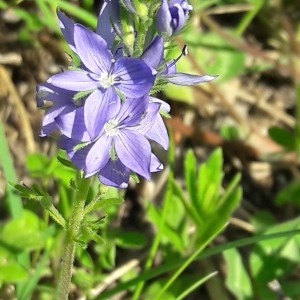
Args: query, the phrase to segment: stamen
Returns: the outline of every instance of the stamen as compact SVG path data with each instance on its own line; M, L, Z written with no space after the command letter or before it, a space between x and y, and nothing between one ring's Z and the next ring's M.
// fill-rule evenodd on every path
M117 56L119 52L120 51L124 48L122 47L118 47L115 51L115 56Z
M182 55L184 56L188 55L188 49L187 45L184 45L184 46L182 50Z
M182 51L180 55L175 59L174 59L170 65L168 65L168 68L170 68L176 64L182 56L186 56L188 53L188 49L187 45L184 45L183 49L182 47Z
M108 76L111 76L113 73L114 63L115 65L116 59L113 57L111 60L110 71L109 69Z
M119 130L117 122L114 120L109 120L104 126L105 132L106 130L107 135L112 136L117 135L119 132Z

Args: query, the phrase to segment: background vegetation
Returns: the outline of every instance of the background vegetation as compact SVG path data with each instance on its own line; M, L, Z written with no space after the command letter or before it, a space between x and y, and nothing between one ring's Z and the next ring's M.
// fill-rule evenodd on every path
M97 204L98 210L85 223L85 229L78 240L71 299L207 299L212 300L243 299L300 299L300 227L299 211L300 201L299 161L300 153L300 9L298 1L278 0L200 0L190 0L194 8L189 24L183 34L176 38L178 47L168 50L170 58L179 55L184 44L188 45L189 55L179 61L179 70L200 74L219 74L218 80L195 87L170 86L159 96L171 104L172 119L166 120L172 141L168 155L157 148L157 155L165 162L165 171L153 177L153 181L134 184L125 192L114 190L100 191L96 181L89 196L101 195ZM57 155L64 157L63 153L57 151L55 137L43 139L38 136L43 113L35 107L35 86L67 65L67 47L61 36L56 15L57 6L73 18L90 27L95 26L101 1L52 1L48 0L26 1L0 1L0 140L0 198L0 299L52 299L59 275L63 233L59 225L60 220L51 219L52 203L65 217L69 216L73 192L72 183L73 170L59 163ZM20 182L18 195L10 183ZM117 205L119 196L125 201ZM89 230L93 225L97 232Z

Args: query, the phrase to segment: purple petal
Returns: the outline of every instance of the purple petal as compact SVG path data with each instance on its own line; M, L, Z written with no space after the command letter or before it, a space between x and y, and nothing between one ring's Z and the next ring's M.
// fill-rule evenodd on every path
M139 125L134 127L133 130L135 130L144 135L149 131L154 124L156 119L159 114L159 112L158 114L161 105L158 103L153 103L150 103L144 117L141 120Z
M156 36L152 41L145 51L143 53L141 57L141 59L145 61L149 66L155 69L160 63L162 61L163 57L164 46L162 37L158 36Z
M107 120L108 105L112 101L117 97L113 89L109 88L102 92L99 90L97 90L90 95L86 100L84 107L84 121L88 132L90 136L91 140L93 140L99 135L103 128L103 127Z
M58 126L55 120L56 117L62 114L67 113L70 111L75 110L73 109L77 106L73 105L55 104L50 108L48 109L43 119L42 124L42 130L40 135L43 136L47 135L52 132L58 128Z
M151 149L150 144L146 138L140 134L136 132L129 130L124 129L120 131L118 137L114 138L115 148L117 155L123 164L133 171L139 174L147 179L150 179L150 171Z
M116 118L115 118L119 125L119 126L126 125L126 127L135 125L136 123L141 121L142 119L142 115L144 114L148 107L149 103L148 96L143 96L145 97L137 98L129 98L124 102L123 102L120 110Z
M78 107L74 105L73 110L67 113L62 114L58 116L55 120L57 123L58 128L59 128L63 135L64 135L75 140L82 142L90 141L90 138L85 126L84 119L84 107Z
M176 64L177 60L173 59L172 60L165 64L164 68L161 73L167 75L167 74L171 74L176 73Z
M164 166L163 165L156 156L152 153L151 154L151 160L150 171L153 172L157 172L163 170Z
M171 109L170 105L166 102L162 100L155 97L150 96L149 95L150 103L155 102L160 104L161 106L160 105L160 110L162 110L168 113L169 113Z
M74 22L58 9L57 10L57 14L59 19L59 23L61 31L64 37L72 51L76 53L76 50L74 40Z
M62 149L67 151L68 155L70 154L72 156L75 152L73 148L78 144L78 141L73 140L62 135L58 141L58 147Z
M64 89L59 88L49 83L45 82L46 83L39 84L37 87L37 96L36 96L38 108L44 106L44 101L52 101L58 104L64 105L73 104L73 97L75 93Z
M107 163L110 158L110 150L112 146L112 139L110 136L106 135L102 135L93 145L88 152L86 156L84 169L86 178L87 177L93 175L101 170Z
M113 74L118 78L119 78L119 82L114 85L127 97L132 98L136 98L141 97L148 93L152 87L155 79L156 70L152 69L142 60L133 58L121 57L116 62L114 66L114 70Z
M78 145L78 141L73 140L67 138L63 136L60 140L59 144L60 148L65 149L67 152L69 157L77 168L85 172L85 177L91 176L100 171L107 163L109 159L109 153L111 146L112 141L111 137L106 135L102 135L96 142L88 145L78 150L74 150L74 147Z
M167 0L162 0L162 4L158 11L157 10L156 21L157 29L160 34L164 33L168 36L171 36L173 32L171 25L172 18L169 8Z
M77 52L82 62L88 70L96 74L109 73L111 66L112 55L110 51L108 50L106 41L102 37L90 30L80 24L75 24L74 29L74 39Z
M80 170L85 170L86 163L86 159L87 155L91 148L92 148L93 144L88 145L78 150L74 150L77 145L78 145L78 141L68 138L65 136L61 136L61 137L58 143L58 146L62 149L66 150L68 156L71 160L75 167Z
M95 89L100 86L99 85L99 77L92 73L87 72L83 70L68 70L50 77L47 82L57 87L73 91L86 91Z
M169 82L178 85L193 85L201 83L210 81L219 76L202 75L204 76L188 74L184 73L175 73L173 74L172 74L161 76Z
M172 6L179 5L183 10L187 12L188 11L193 10L193 6L189 4L187 0L170 0L169 3L170 8Z
M115 118L118 113L119 113L121 106L121 99L117 95L115 91L109 91L113 93L113 95L112 95L108 106L107 119L108 120Z
M109 160L107 164L100 170L99 175L99 179L104 185L111 186L118 188L127 188L129 179L130 169L123 165L121 161L118 159L114 160Z
M173 28L173 34L177 33L185 24L187 20L188 15L185 15L184 11L183 11L182 7L176 5L173 9L176 10L176 17L173 16L173 18L172 22L174 27ZM171 11L171 15L173 15L172 13Z
M112 48L115 37L115 33L114 29L120 29L118 30L121 34L119 15L119 6L117 2L118 1L110 0L104 0L98 17L98 21L97 25L96 32L99 35L106 41L109 48L111 49Z
M163 120L161 116L158 114L156 119L153 125L146 134L146 137L156 142L162 146L165 150L167 150L169 146L169 138L167 130Z

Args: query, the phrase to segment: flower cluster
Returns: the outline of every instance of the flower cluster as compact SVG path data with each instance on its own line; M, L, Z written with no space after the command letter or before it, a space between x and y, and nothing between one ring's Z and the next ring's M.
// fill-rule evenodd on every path
M152 172L160 171L163 167L158 158L151 152L150 140L160 144L164 149L168 148L169 139L161 114L169 114L170 106L163 101L151 96L156 86L168 83L183 85L192 85L214 79L214 76L200 76L176 72L176 63L181 56L186 54L186 46L178 58L166 62L164 56L164 43L182 28L187 20L189 11L193 8L186 0L163 0L156 11L155 20L147 29L141 51L134 51L139 32L135 33L134 44L128 47L128 42L124 40L124 30L122 26L121 11L127 8L127 16L132 16L132 24L137 24L136 7L131 1L124 1L126 8L116 0L105 0L99 15L97 27L95 32L73 21L60 11L57 11L61 30L74 55L80 59L79 64L51 77L37 87L37 106L43 106L46 100L54 103L47 111L42 124L41 136L45 136L56 130L60 130L61 136L59 146L66 151L73 164L79 169L84 171L86 178L97 173L100 183L126 189L131 174L138 174L149 180Z

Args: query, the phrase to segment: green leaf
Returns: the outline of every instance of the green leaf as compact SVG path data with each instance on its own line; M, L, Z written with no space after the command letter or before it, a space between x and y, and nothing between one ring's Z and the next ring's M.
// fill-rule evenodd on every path
M200 209L197 197L197 190L195 178L196 176L196 168L197 164L196 163L196 159L192 150L189 149L185 157L184 164L184 169L185 181L191 203L195 210L199 212Z
M294 238L300 236L300 230L293 230L291 231L279 232L272 234L263 234L249 237L245 238L208 248L202 251L193 261L197 261L223 252L229 249L241 247L254 244L261 241L277 240L278 238L289 237ZM181 266L181 265L185 263L186 258L177 258L151 270L148 270L139 275L135 278L128 281L120 284L114 288L105 292L96 298L98 300L106 299L111 296L121 291L125 291L134 286L139 282L154 279Z
M40 279L44 274L44 272L49 262L49 259L53 249L55 247L55 243L49 243L51 247L45 247L43 250L43 254L41 254L38 261L35 265L33 270L31 270L30 275L31 276L27 276L26 280L22 281L22 283L19 283L17 289L17 299L21 300L32 299L32 295L36 289L37 286ZM47 230L49 235L54 235L57 229L53 226L49 226Z
M241 256L237 250L233 248L225 251L223 253L226 263L226 285L233 295L235 295L236 299L250 299L252 295L252 288L251 281L247 272L243 264Z
M276 126L269 128L268 132L270 137L276 142L280 145L282 145L287 151L291 151L295 149L296 143L295 145L295 140L294 135L290 132L286 130L279 127L274 127Z
M66 220L64 218L55 207L52 203L47 209L47 211L52 219L63 228L66 228Z
M198 202L197 206L201 214L202 218L207 218L205 217L214 213L215 213L217 203L217 199L219 196L223 174L222 168L223 162L222 156L222 152L220 148L216 149L213 152L207 160L207 161L200 166L197 179L198 184L197 201Z
M26 159L26 166L31 175L37 177L41 177L48 173L47 172L46 170L47 170L50 164L50 158L41 153L32 153L34 154L29 154Z
M82 289L83 290L88 290L92 288L95 280L95 274L86 270L82 268L77 268L73 278L72 279L78 288Z
M85 249L78 247L76 249L76 256L81 263L84 267L90 270L93 270L95 266L94 267L94 263L90 253Z
M3 123L0 120L0 135L1 143L0 160L0 164L5 180L10 184L6 184L5 191L5 198L4 198L9 210L9 212L12 218L19 218L22 214L23 206L22 201L20 196L16 194L12 186L13 186L16 181L17 183L17 179L12 158L5 134Z
M17 282L25 279L28 275L27 271L17 262L12 259L6 259L0 259L0 282Z
M300 235L288 236L279 238L275 240L269 240L261 241L255 245L250 255L249 262L252 277L254 282L257 295L262 299L275 299L267 286L268 282L275 278L280 279L293 270L296 264L300 261ZM277 233L300 228L300 218L293 219L294 220L275 225L269 228L265 232L264 234Z
M212 273L200 279L198 278L198 274L197 276L197 280L193 280L196 282L189 282L189 287L185 289L185 291L176 298L176 300L180 300L183 299L197 288L202 285L207 281L213 277L217 275L218 272L212 272Z
M85 249L87 247L87 243L92 240L93 241L98 244L106 244L106 243L103 237L97 233L99 227L94 228L88 224L83 224L83 226L81 227L79 235L76 237L76 241L81 245L81 247Z
M181 188L175 180L173 178L173 191L174 197L178 197L185 208L185 211L193 221L196 224L201 228L202 222L200 218L199 215L196 210L192 207L191 203L184 197L183 192Z
M227 125L223 125L220 130L220 134L223 138L227 140L231 140L240 139L241 135L240 137L239 128L237 126Z
M241 74L245 71L245 53L236 49L225 39L216 33L211 31L206 33L195 34L193 30L189 30L182 35L187 45L189 45L189 55L193 56L200 66L204 69L206 73L213 75L221 75L217 82L225 81L233 77L235 77ZM184 58L178 61L178 70L184 69L190 73L193 67L188 58Z
M15 246L21 249L26 250L40 249L45 243L47 237L41 229L42 225L41 220L33 213L27 210L24 210L23 217L7 222L3 227L2 231L0 235L0 240L5 241L8 245Z
M157 280L150 284L145 294L146 299L155 299L155 296L161 291L162 285L164 283L162 283ZM161 299L168 300L175 300L176 298L174 294L170 291L166 291L161 295Z
M271 212L262 210L260 210L251 217L251 223L254 227L255 228L255 232L261 232L272 226L276 223L276 220L274 216Z
M108 207L115 206L119 205L124 202L124 200L116 197L104 199L100 196L94 200L85 207L84 214L86 214L90 213L90 212L98 209L102 209L102 210Z
M127 249L140 249L144 247L146 245L147 241L145 235L137 232L121 232L117 234L115 242L116 242L116 245L122 248Z
M296 181L292 182L286 186L286 187L279 191L275 198L275 202L277 205L281 205L287 202L291 202L295 204L298 207L300 207L300 183L297 179Z
M68 160L63 158L64 157L58 156L57 157L58 161L63 165L69 168L74 169L75 169L75 168L71 161Z
M101 248L102 250L99 257L99 260L102 267L108 269L114 269L115 265L116 251L116 245L113 243L106 243L105 245L101 245ZM99 246L98 244L97 246Z
M74 4L67 0L42 0L49 3L55 7L59 7L60 9L77 18L83 22L87 25L92 28L95 28L97 23L97 19L95 15L89 12Z
M76 93L73 97L73 99L76 105L78 104L79 106L81 102L81 100L85 100L82 98L84 98L93 92L95 90L91 89L93 90L80 91Z
M168 224L161 224L162 216L162 212L151 204L149 204L148 207L147 211L147 215L150 221L160 230L159 234L161 235L161 239L162 241L170 243L180 252L184 251L185 246L183 240L176 230L171 228Z

